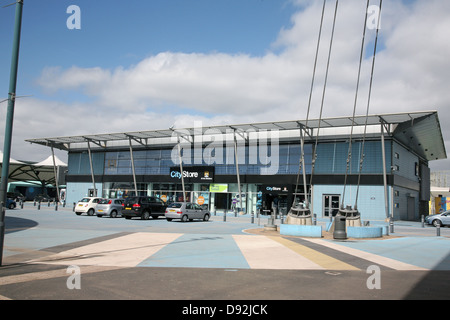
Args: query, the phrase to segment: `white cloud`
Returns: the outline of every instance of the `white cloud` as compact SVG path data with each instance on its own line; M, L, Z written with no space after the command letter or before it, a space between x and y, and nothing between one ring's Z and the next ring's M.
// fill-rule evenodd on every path
M210 124L281 120L306 117L306 112L322 5L321 1L297 0L300 10L292 16L292 26L281 30L277 39L266 55L258 57L243 54L163 52L147 58L128 68L118 67L111 70L75 67L66 69L47 67L37 82L47 94L62 92L79 92L89 97L89 103L72 103L23 100L17 104L23 108L24 117L15 128L16 143L26 138L167 128L175 123L179 127L193 126L193 119ZM450 2L446 0L418 1L408 6L397 0L383 3L379 49L375 69L371 113L437 109L443 124L448 118L446 108L450 98L448 75L450 71L450 43L448 39ZM352 115L364 18L365 2L348 1L340 1L323 116ZM317 117L320 105L334 6L333 2L328 0L317 72L311 117ZM361 90L359 94L358 114L365 113L371 62L371 44L366 52L361 77ZM46 120L46 125L31 133L18 130ZM375 30L367 30L366 43L373 44ZM39 110L38 120L25 117L33 109ZM443 126L444 136L450 136L450 132Z

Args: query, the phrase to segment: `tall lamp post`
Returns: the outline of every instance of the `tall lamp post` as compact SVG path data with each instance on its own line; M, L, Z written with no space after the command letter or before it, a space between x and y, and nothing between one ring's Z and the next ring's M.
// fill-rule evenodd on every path
M23 0L17 0L16 4L14 36L13 43L10 78L10 84L8 96L8 102L6 119L3 152L3 157L0 190L0 266L2 266L5 229L5 209L8 180L10 159L14 111L16 95L17 73L18 69L19 53L22 18Z

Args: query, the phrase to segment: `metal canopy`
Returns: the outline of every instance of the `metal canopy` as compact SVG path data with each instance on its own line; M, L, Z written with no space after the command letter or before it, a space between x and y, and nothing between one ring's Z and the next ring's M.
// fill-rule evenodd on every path
M56 180L55 173L55 169L51 156L46 159L38 163L19 161L11 159L9 167L8 182L17 182L21 181L34 182L40 185L45 184L55 184ZM55 161L56 167L66 167L67 165L56 157L55 156ZM3 165L0 163L0 167Z
M241 131L247 132L252 130L258 132L263 130L296 131L293 137L300 136L298 128L302 127L314 133L315 129L339 128L360 127L385 125L388 134L396 138L404 144L416 151L427 160L445 159L447 157L438 117L437 111L398 113L351 117L337 117L320 119L298 120L213 126L207 126L178 129L171 129L88 135L46 138L28 139L27 142L43 145L69 151L81 149L87 149L87 143L91 142L96 146L103 148L123 147L129 144L130 139L144 146L157 146L177 143L177 139L172 138L178 136L193 136L201 134L228 134Z

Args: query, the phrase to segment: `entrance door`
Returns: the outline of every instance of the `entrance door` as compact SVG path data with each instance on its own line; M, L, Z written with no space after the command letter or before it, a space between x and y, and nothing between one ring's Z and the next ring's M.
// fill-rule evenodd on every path
M215 199L214 204L215 202L215 208L223 210L228 209L226 210L230 209L231 194L227 193L214 193Z
M324 217L329 217L330 215L334 216L338 213L339 209L340 201L340 195L323 195L323 211L322 213Z
M98 196L98 191L96 188L94 192L94 189L88 189L88 196L91 197Z
M413 197L407 197L407 220L412 221L416 220L415 219L415 198Z

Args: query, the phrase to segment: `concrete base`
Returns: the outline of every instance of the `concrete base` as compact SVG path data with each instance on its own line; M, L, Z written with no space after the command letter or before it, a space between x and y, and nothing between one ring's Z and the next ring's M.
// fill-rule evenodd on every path
M277 230L277 226L275 225L264 225L264 229L270 231L275 231Z
M321 226L311 225L296 225L282 224L280 227L280 234L283 235L295 236L312 237L322 237L322 228Z
M305 217L301 216L297 216L290 214L288 214L285 222L286 224L295 225L312 225L312 217L310 216Z
M347 227L347 236L351 238L378 238L383 236L383 228L381 227Z

